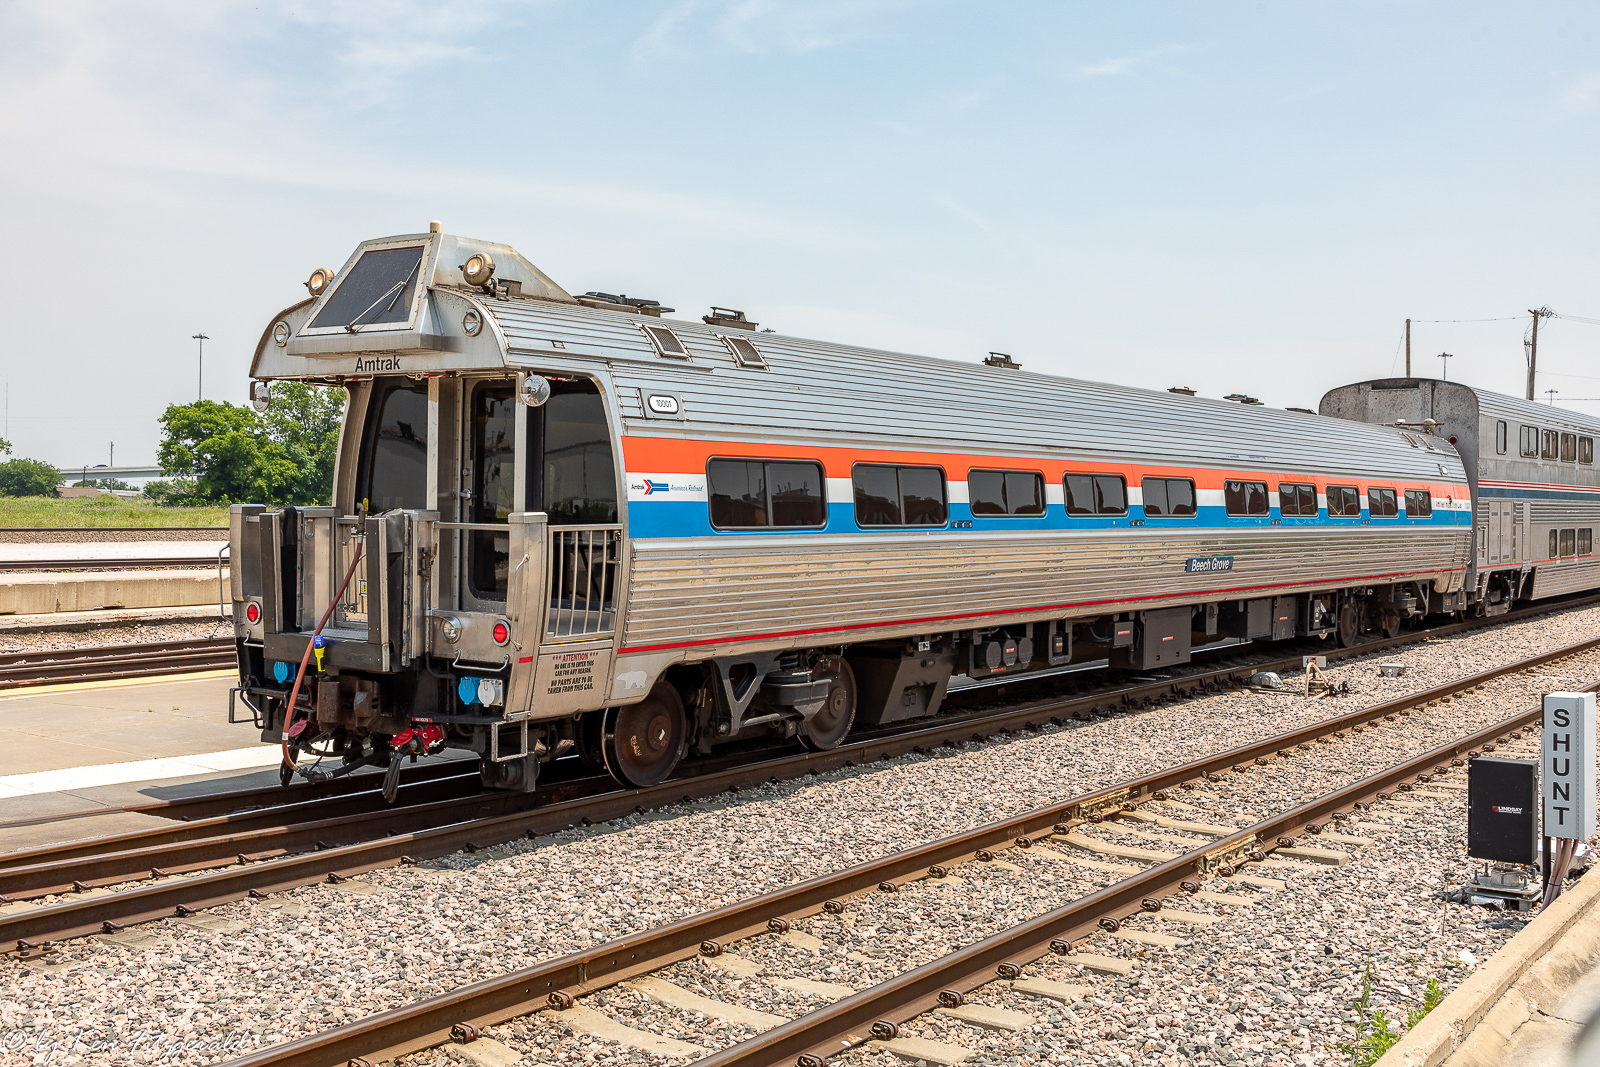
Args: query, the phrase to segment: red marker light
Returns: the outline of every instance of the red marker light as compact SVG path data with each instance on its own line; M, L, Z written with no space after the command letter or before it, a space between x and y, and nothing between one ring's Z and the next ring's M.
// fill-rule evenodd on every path
M261 611L260 606L254 603L248 604L245 612L247 621L252 625L260 621Z
M492 632L495 643L503 645L509 641L509 630L505 623L496 623Z

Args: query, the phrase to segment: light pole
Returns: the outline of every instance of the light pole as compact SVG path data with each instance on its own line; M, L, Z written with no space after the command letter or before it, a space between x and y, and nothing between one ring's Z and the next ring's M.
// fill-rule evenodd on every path
M197 383L197 403L203 398L203 341L210 338L201 332L191 336L196 339L199 347L198 356Z
M1556 396L1560 390L1552 388L1552 389L1545 390L1546 394L1550 397L1549 403L1553 406Z
M1448 365L1447 361L1451 358L1454 358L1453 355L1447 352L1441 352L1438 357L1442 362L1442 380L1448 380L1447 369Z

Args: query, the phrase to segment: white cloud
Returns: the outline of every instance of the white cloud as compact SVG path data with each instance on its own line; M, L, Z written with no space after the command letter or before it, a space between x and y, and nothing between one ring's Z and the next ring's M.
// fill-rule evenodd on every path
M1563 94L1562 101L1563 109L1570 114L1585 114L1600 111L1600 74L1591 73L1580 78L1569 86Z
M1127 74L1141 67L1152 66L1161 70L1171 69L1159 62L1162 58L1187 51L1189 46L1173 44L1166 44L1146 50L1126 56L1110 58L1079 68L1076 75L1081 78L1112 76Z

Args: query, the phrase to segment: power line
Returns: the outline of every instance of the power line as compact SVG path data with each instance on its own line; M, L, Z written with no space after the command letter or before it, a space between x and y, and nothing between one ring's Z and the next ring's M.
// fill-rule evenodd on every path
M1519 316L1473 319L1429 320L1413 319L1412 322L1427 323L1473 323L1507 321L1513 321L1520 320L1523 316Z

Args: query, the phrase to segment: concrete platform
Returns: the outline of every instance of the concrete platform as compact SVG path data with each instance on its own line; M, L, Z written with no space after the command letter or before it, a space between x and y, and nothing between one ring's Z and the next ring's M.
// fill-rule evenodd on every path
M117 609L165 608L219 603L219 577L214 569L153 569L116 571L32 572L8 574L0 587L0 615L25 615Z
M98 682L36 688L0 695L0 721L7 729L7 744L0 748L0 823L217 791L269 785L277 781L275 746L261 744L253 725L226 723L227 691L234 682L233 671L116 682ZM110 815L0 828L0 851L144 827L163 820L118 813ZM49 792L22 791L51 772L66 772ZM261 769L238 766L260 760Z

